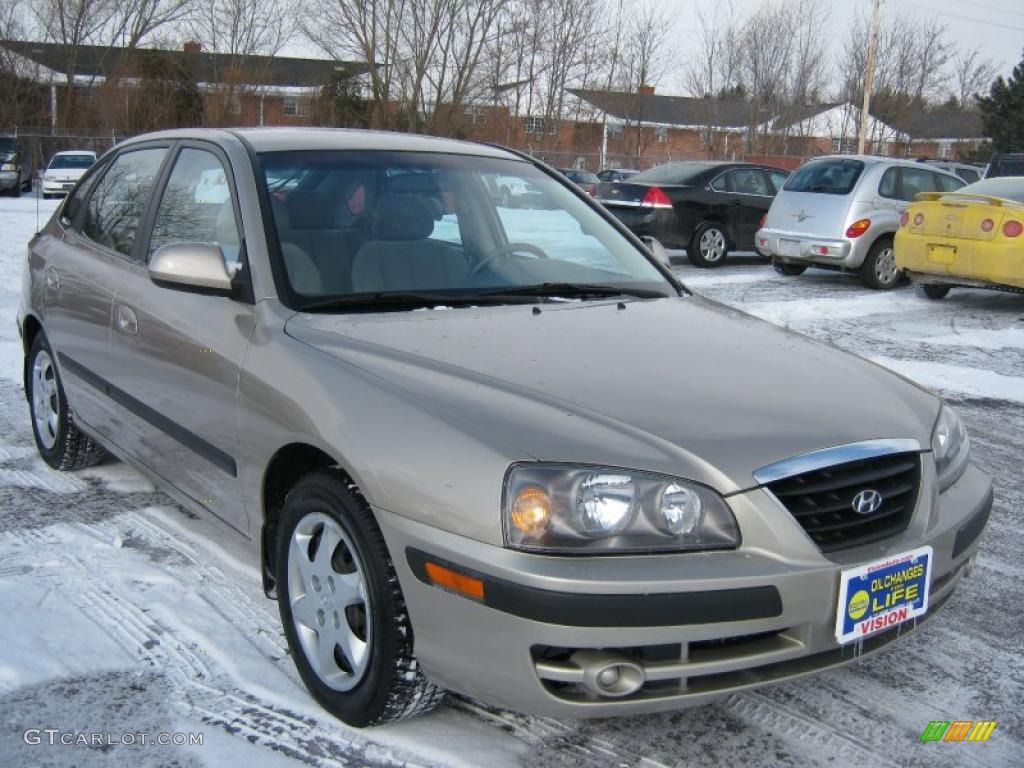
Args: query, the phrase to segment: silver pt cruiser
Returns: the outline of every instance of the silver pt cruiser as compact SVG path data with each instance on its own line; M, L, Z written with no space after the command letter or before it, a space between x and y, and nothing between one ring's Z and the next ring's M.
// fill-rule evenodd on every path
M581 717L632 714L700 704L735 691L832 667L883 647L937 612L969 568L993 500L989 478L970 462L968 437L956 413L931 394L880 367L693 295L615 219L548 168L501 148L412 136L320 130L192 130L144 135L112 149L85 177L30 246L18 323L24 341L26 389L38 451L55 468L74 471L113 453L145 473L187 508L209 516L252 545L302 678L321 705L348 723L364 726L425 712L449 689L500 705L554 716ZM538 192L520 205L494 196L494 177L515 177Z

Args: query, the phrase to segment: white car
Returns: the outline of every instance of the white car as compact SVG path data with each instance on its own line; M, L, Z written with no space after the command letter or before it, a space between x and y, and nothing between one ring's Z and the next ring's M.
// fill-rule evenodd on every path
M94 151L61 151L54 155L44 172L42 180L42 187L43 197L47 198L65 195L71 190L82 176L96 161L97 157Z

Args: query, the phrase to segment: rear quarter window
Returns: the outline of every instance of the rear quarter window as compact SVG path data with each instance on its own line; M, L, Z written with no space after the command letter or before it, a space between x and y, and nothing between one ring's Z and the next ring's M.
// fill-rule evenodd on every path
M788 192L801 192L840 195L847 195L853 190L864 168L863 161L849 159L825 159L809 162L795 171L788 179L783 189Z

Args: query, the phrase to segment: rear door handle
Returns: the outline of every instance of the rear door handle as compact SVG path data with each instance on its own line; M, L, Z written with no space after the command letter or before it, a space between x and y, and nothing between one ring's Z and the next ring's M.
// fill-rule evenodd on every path
M59 289L60 279L58 270L55 267L51 266L46 269L46 283L48 288L55 290Z
M115 310L115 320L117 329L123 333L131 335L137 335L138 329L137 317L134 311L129 307L122 304L117 304Z

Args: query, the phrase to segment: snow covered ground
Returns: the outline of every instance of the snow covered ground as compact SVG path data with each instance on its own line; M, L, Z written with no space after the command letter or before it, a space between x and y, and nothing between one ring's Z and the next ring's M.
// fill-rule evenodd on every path
M0 198L0 610L0 766L306 766L643 766L997 766L1024 765L1024 614L1019 607L1024 585L1024 479L1024 296L955 290L945 302L927 302L905 288L888 295L867 291L851 278L813 270L799 278L782 278L754 257L738 258L715 272L678 267L693 290L880 362L943 393L959 406L971 431L976 460L997 479L996 505L975 571L936 620L888 651L842 670L726 699L716 705L659 716L582 723L521 716L455 697L433 715L406 724L363 732L350 730L324 714L306 695L287 654L275 605L262 597L258 571L237 546L181 510L127 467L114 463L71 476L53 473L36 457L20 382L20 354L14 322L26 242L35 228L35 199ZM119 745L100 747L25 744L23 732L54 727L68 733L203 733L203 746ZM999 725L986 744L920 744L919 737L929 720L996 719ZM44 219L55 203L42 203Z

